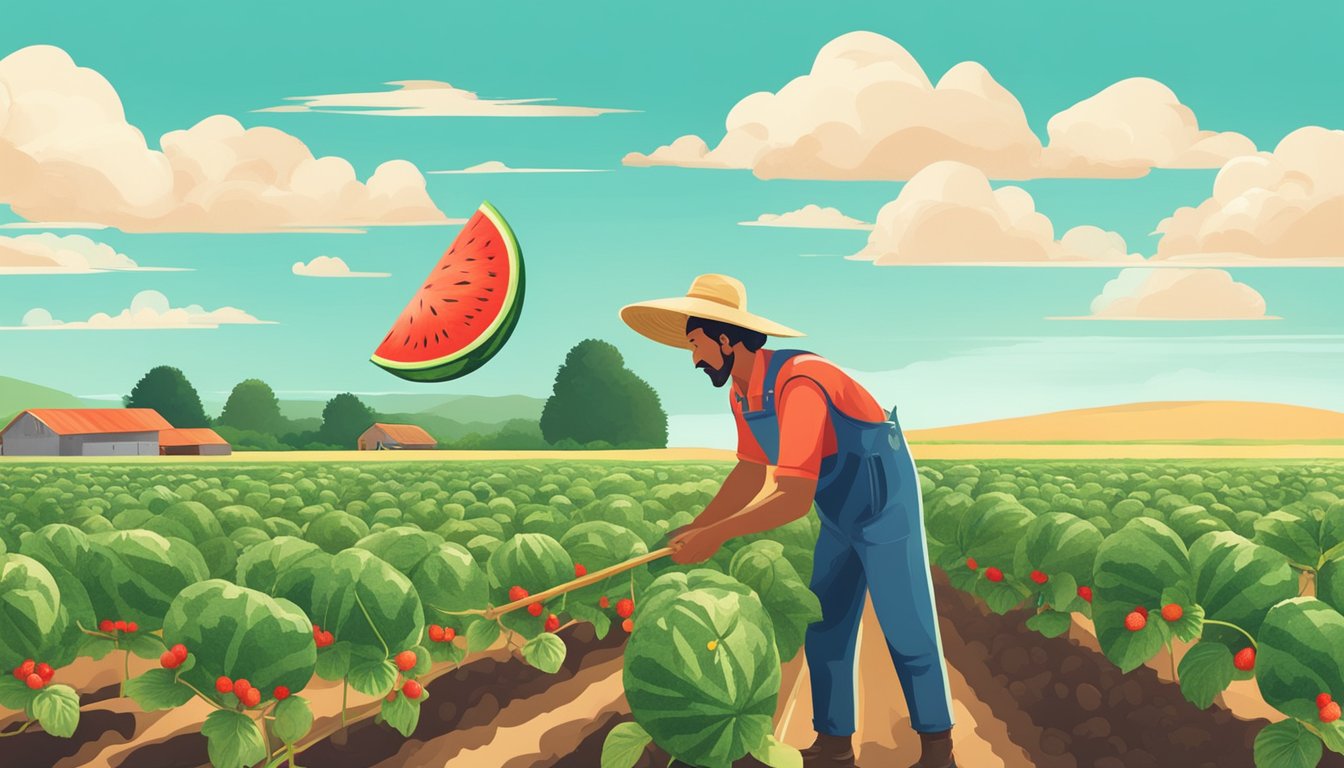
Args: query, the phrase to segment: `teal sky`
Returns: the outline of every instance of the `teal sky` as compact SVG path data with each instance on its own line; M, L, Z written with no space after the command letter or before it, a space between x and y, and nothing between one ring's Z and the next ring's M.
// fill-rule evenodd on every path
M1233 269L1232 276L1259 291L1277 322L1059 322L1044 317L1081 315L1119 269L883 267L842 258L865 245L866 232L742 227L737 222L818 203L868 221L902 189L900 182L762 181L746 171L624 167L620 159L693 133L717 142L730 107L752 91L775 90L807 71L823 44L850 30L878 31L906 47L934 81L958 61L977 60L1020 101L1038 136L1051 115L1127 76L1157 78L1193 109L1202 128L1243 133L1265 151L1299 126L1344 127L1343 5L1336 3L966 3L950 4L686 3L654 7L619 3L155 3L10 6L0 36L0 57L32 44L56 45L109 80L153 149L162 135L218 113L281 129L304 141L314 154L346 157L363 180L384 160L407 159L426 173L496 160L518 167L602 169L606 173L427 175L429 195L447 217L464 218L487 199L511 222L523 247L529 284L520 328L496 360L466 379L429 386L400 381L370 364L367 357L456 233L455 227L380 227L363 234L128 234L112 229L83 232L149 267L189 267L192 271L0 277L0 326L13 326L34 306L66 321L122 310L141 289L161 290L174 306L237 307L274 324L199 330L10 332L0 334L4 374L86 396L124 393L152 365L175 364L211 399L248 377L261 377L280 392L428 392L546 395L568 347L587 337L610 340L665 399L677 442L721 442L727 418L679 418L724 413L726 396L690 366L689 353L656 346L624 327L616 313L626 302L684 293L696 274L722 271L746 282L753 310L810 334L798 343L856 372L887 403L897 404L907 428L1148 399L1251 399L1344 409L1344 269ZM1216 170L1161 170L1133 180L1055 179L1020 182L1060 233L1080 223L1116 230L1134 251L1152 254L1158 220L1208 197ZM575 118L419 117L257 112L293 96L381 90L384 81L438 79L488 98L553 98L560 104L636 111ZM289 266L322 255L342 257L354 270L392 273L389 279L327 280L293 276ZM0 223L19 219L0 205Z

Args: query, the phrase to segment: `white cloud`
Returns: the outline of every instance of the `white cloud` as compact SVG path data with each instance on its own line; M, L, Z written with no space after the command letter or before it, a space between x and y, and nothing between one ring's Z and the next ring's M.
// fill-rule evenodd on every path
M1060 320L1104 320L1143 321L1277 320L1282 318L1267 315L1265 298L1249 285L1235 281L1228 272L1218 269L1124 269L1118 277L1108 282L1101 293L1094 299L1089 316L1049 318Z
M778 214L763 213L754 221L744 221L738 223L745 226L786 227L801 228L871 230L874 225L848 216L833 207L821 207L814 204L807 204L803 208Z
M1133 266L1145 263L1141 255L1128 253L1121 235L1090 226L1075 227L1055 241L1053 224L1047 216L1035 210L1033 197L1015 185L992 189L984 173L975 167L951 161L940 161L921 170L903 188L895 200L882 206L866 246L849 259L870 261L879 266L927 265L932 264L1014 266Z
M0 331L71 330L146 330L169 329L213 329L226 324L273 324L272 321L259 320L243 310L228 306L213 310L206 310L198 304L180 308L172 307L164 294L153 290L145 290L136 294L129 307L114 315L98 312L85 321L60 321L44 308L34 308L25 313L19 326L0 327Z
M515 168L508 166L501 161L491 160L458 170L445 170L429 171L430 174L490 174L513 173L584 173L607 172L601 169L540 168Z
M338 257L318 256L307 263L300 261L294 263L292 267L292 273L299 276L325 278L380 278L389 277L391 273L365 272L352 272L344 260Z
M1154 260L1186 264L1230 266L1344 266L1344 131L1308 126L1288 134L1273 151L1237 158L1224 165L1214 181L1212 195L1196 207L1182 207L1156 227L1162 235Z
M859 179L905 180L930 163L949 159L976 166L993 178L1022 179L1049 176L1141 176L1152 167L1217 167L1229 157L1255 149L1246 137L1199 130L1193 112L1158 81L1142 78L1125 80L1061 112L1050 122L1051 147L1044 151L1017 99L976 62L957 63L934 85L918 62L898 43L873 32L851 32L833 39L820 50L809 73L795 78L777 92L759 91L740 100L727 115L724 137L711 149L702 137L687 134L646 154L632 151L623 158L624 165L751 169L760 178Z
M79 235L60 236L50 233L13 236L0 236L0 275L13 274L90 274L112 271L184 271L179 269L142 267L125 255L110 246Z
M245 130L236 119L222 115L209 116L189 129L168 132L160 139L161 151L149 148L141 131L127 122L121 101L114 87L97 71L77 66L64 50L46 44L24 48L0 60L0 201L29 221L77 221L107 225L131 232L199 231L204 232L253 232L291 229L451 223L427 196L424 178L416 167L403 159L384 162L362 183L349 162L336 156L315 158L303 141L275 128L259 127Z
M384 85L396 86L394 90L288 97L284 100L295 103L255 110L261 112L319 112L400 117L587 117L610 113L629 112L633 110L556 105L551 98L501 99L482 99L474 92L457 88L445 82L429 80L390 81Z

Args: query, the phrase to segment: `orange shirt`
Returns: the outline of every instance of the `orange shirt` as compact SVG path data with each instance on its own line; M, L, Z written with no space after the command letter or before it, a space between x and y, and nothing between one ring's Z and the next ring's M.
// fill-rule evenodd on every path
M880 422L886 420L887 413L865 389L831 362L813 353L791 357L780 369L775 396L779 424L780 442L776 476L819 477L821 461L837 451L834 428L825 395L829 393L831 400L841 412L859 420ZM737 398L741 392L735 381L729 396L738 432L738 460L768 465L768 459L747 425ZM747 394L749 410L761 408L765 374L774 351L762 348L756 352Z

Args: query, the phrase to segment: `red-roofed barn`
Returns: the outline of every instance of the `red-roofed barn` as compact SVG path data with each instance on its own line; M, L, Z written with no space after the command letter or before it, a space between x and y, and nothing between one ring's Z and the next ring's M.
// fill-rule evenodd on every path
M160 435L160 454L165 455L231 455L231 445L210 428L166 429Z
M0 452L7 456L92 456L159 455L159 433L173 428L156 410L142 408L114 409L30 409L18 414L0 432Z
M433 449L437 447L437 442L422 428L412 425L376 423L358 437L358 450L418 450Z

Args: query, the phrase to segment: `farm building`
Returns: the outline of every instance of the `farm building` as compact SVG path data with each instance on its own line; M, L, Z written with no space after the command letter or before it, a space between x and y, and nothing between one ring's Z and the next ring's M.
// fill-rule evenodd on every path
M168 429L160 433L160 455L231 455L231 445L210 428Z
M358 437L358 450L423 450L436 448L437 444L436 440L420 427L412 425L376 423Z
M154 409L114 409L30 409L18 414L0 432L0 452L7 456L92 456L159 455L159 433L174 428Z

